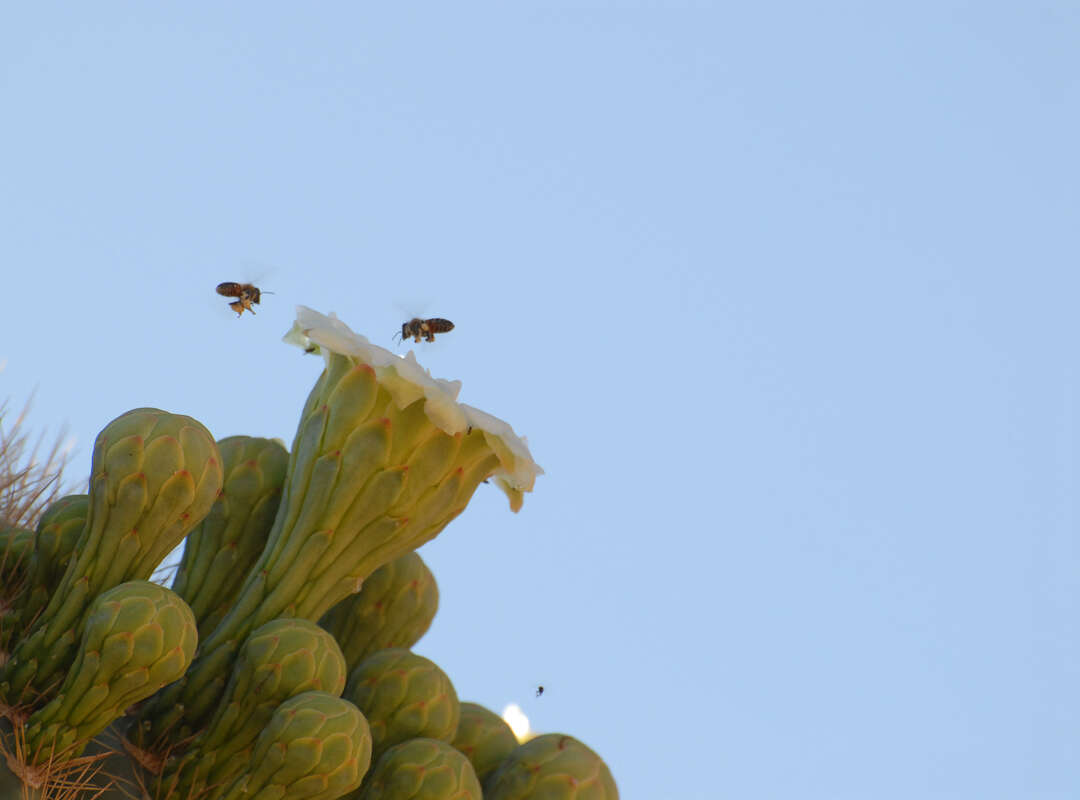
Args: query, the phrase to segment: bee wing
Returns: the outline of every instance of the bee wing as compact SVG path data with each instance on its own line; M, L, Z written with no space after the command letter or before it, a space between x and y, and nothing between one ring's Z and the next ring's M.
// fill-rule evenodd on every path
M242 283L248 283L260 289L264 293L273 294L273 276L282 272L284 268L277 265L255 259L245 258L240 262L238 275L242 277Z
M431 305L431 298L412 295L405 297L396 296L393 300L393 304L395 311L401 315L403 320L419 316L423 318L425 310Z

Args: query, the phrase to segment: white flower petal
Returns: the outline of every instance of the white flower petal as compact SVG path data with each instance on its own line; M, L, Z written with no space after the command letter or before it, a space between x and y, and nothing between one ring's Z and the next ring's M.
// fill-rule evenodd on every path
M330 351L353 357L372 366L380 383L387 389L397 406L401 408L422 397L426 399L425 412L434 425L449 434L478 429L484 432L489 443L499 456L502 466L495 472L496 482L510 497L511 503L520 505L520 493L533 490L536 476L543 474L543 470L533 460L524 437L518 437L508 423L481 410L457 402L462 382L434 378L418 363L412 349L403 358L391 351L373 344L366 338L354 332L333 314L325 315L304 306L298 306L296 321L283 340L307 351L315 344L328 359Z

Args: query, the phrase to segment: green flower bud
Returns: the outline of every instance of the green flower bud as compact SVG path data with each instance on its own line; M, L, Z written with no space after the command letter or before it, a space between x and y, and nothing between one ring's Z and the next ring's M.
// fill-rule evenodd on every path
M25 628L32 624L37 615L47 604L59 585L83 528L89 512L89 495L70 495L57 500L44 513L37 526L26 591L27 600L20 610L20 625Z
M336 605L318 623L333 635L341 645L351 671L367 656L386 648L411 648L430 627L438 606L438 591L434 576L418 554L410 552L382 566L364 581L359 593L350 596Z
M11 639L20 627L20 608L25 601L33 549L34 532L16 528L0 529L0 649Z
M443 741L427 738L417 738L406 741L387 750L377 761L358 796L358 800L482 800L481 785L468 759L460 752Z
M233 435L217 442L223 460L224 476L223 490L207 516L186 538L184 554L172 588L190 604L199 623L201 636L205 637L218 623L230 606L248 571L264 548L279 505L288 462L288 453L278 440Z
M33 549L34 532L29 530L14 528L0 529L0 577L11 584L25 577L28 571Z
M130 581L100 594L90 608L76 659L54 699L30 717L26 725L26 750L37 764L61 754L65 760L77 756L89 739L102 731L128 707L179 678L191 663L197 644L197 633L193 615L183 600L166 588L144 581Z
M460 714L460 704L455 690L448 676L430 660L404 649L391 649L375 653L360 663L350 674L344 697L357 705L367 718L370 725L376 757L390 747L408 739L424 737L450 742L456 733Z
M478 704L463 702L460 706L460 720L452 745L466 756L472 765L481 784L493 770L517 748L518 742L510 726L499 715Z
M304 693L282 703L274 713L269 724L258 738L245 772L236 778L229 787L217 789L210 794L211 800L302 800L333 800L356 789L371 763L371 738L365 718L353 704L327 693L313 691Z
M562 734L546 734L537 737L518 747L497 768L484 783L484 800L524 800L541 797L552 800L617 800L618 792L613 778L607 766L596 753L576 739Z
M228 785L244 769L256 740L282 702L305 692L318 690L340 697L347 675L344 658L337 643L329 633L308 620L290 619L275 620L257 628L244 643L230 677L223 704L219 706L207 728L199 734L183 757L168 765L161 780L162 796L196 796L207 785Z
M58 683L61 673L70 663L92 598L124 582L149 578L156 566L208 512L222 486L221 458L212 437L200 423L190 417L144 408L131 411L111 422L96 439L92 463L89 513L62 580L53 597L0 672L0 697L15 703L24 692L39 693Z

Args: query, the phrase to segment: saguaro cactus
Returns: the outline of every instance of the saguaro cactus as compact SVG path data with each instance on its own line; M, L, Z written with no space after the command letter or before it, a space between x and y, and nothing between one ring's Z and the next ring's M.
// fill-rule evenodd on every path
M357 796L359 800L482 800L481 785L468 759L460 752L443 741L426 738L414 738L392 747L379 758Z
M340 643L351 671L366 657L384 648L411 648L430 627L438 607L438 591L434 576L417 553L410 552L382 566L364 581L360 591L335 605L318 623L331 632Z
M130 581L104 592L91 605L77 658L54 699L27 720L25 735L28 753L34 763L55 758L59 754L68 759L78 756L87 742L123 714L126 708L179 678L190 664L196 650L197 634L193 612L176 594L165 588L145 581Z
M466 505L479 484L489 478L506 492L515 511L540 471L508 424L455 401L459 384L434 379L414 361L375 347L333 318L302 308L287 340L323 354L326 365L305 406L291 452L272 440L233 436L218 443L194 419L140 408L110 422L95 444L88 495L54 502L40 521L21 516L11 524L0 514L0 574L11 577L0 590L0 799L61 800L131 798L135 800L265 800L353 798L479 800L479 774L516 786L516 763L543 775L570 776L594 792L578 797L617 797L598 757L521 751L491 712L459 703L450 679L435 664L407 650L431 623L439 599L433 576L413 549L439 533ZM174 592L145 580L186 533L189 538ZM562 795L564 783L536 782Z
M46 606L50 598L57 590L85 524L89 511L89 495L70 495L60 499L46 510L37 526L29 566L27 585L24 589L25 601L19 612L19 625L24 629L34 622L38 613Z
M263 549L279 506L289 456L284 446L276 440L244 436L232 436L217 442L223 461L224 487L205 519L188 534L182 559L172 588L188 602L196 616L203 638L212 630L228 610L244 577Z
M526 800L540 797L553 800L616 800L618 796L616 785L607 766L596 753L578 740L562 734L553 733L539 736L519 746L489 776L484 785L485 798L492 800Z
M167 734L163 720L180 706L184 720L172 733L175 739L199 728L207 721L198 710L214 704L215 676L230 665L238 646L252 629L278 616L294 616L316 621L335 604L359 589L364 579L383 564L429 541L463 510L480 482L492 477L507 493L515 511L540 472L525 444L505 422L455 401L460 384L434 379L411 359L372 345L335 318L300 307L296 324L286 339L306 348L318 346L327 364L309 396L292 446L282 502L266 545L224 619L211 632L185 679L156 700L146 713L155 740Z
M9 526L9 528L0 528L0 594L0 623L5 633L17 623L19 614L15 604L23 592L28 579L33 548L34 531Z
M469 758L479 779L482 783L494 769L519 745L508 723L492 711L475 703L463 702L460 706L460 718L457 730L452 742L453 746Z
M157 565L208 512L222 485L220 456L209 432L198 422L188 417L145 408L131 411L111 422L96 439L91 475L89 512L59 587L26 636L20 640L7 664L0 671L0 699L10 704L30 698L34 702L59 683L72 658L89 607L96 595L126 581L149 578Z
M218 706L210 723L187 748L182 759L174 759L165 766L158 793L163 796L199 796L208 786L227 785L244 769L256 740L282 702L308 691L323 691L336 697L341 695L346 681L346 661L333 637L314 623L297 619L276 619L257 628L245 641L231 674L222 705Z
M304 693L280 705L258 740L248 762L247 770L224 789L218 788L209 795L211 799L238 800L249 797L258 800L333 800L357 788L368 769L371 757L371 740L365 718L353 705L331 694L313 691Z
M456 732L460 715L460 702L448 675L429 659L404 649L391 649L374 653L358 665L350 675L344 696L357 705L369 720L376 759L385 749L408 739L424 737L450 741Z

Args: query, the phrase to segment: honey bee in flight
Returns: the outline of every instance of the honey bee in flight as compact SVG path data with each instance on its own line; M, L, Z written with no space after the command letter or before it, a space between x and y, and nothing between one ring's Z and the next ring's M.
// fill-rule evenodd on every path
M454 329L454 325L451 321L440 318L434 318L426 319L414 318L402 324L401 337L402 342L411 337L416 343L420 343L422 336L425 341L433 342L436 334L446 333Z
M251 284L244 284L233 282L223 282L216 287L216 291L219 295L238 298L234 301L229 303L229 307L241 317L245 309L255 315L253 304L260 304L262 291L258 288ZM273 292L266 292L267 295Z

